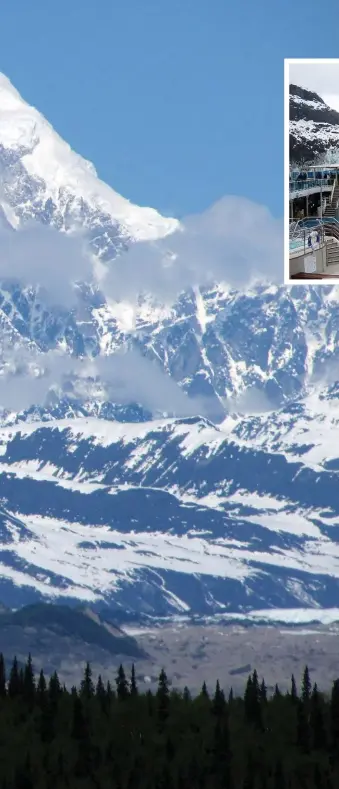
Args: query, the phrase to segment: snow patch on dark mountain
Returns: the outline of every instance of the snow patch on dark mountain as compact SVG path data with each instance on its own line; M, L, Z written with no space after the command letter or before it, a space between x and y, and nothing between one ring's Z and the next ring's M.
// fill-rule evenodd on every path
M295 85L291 84L289 100L289 133L290 161L295 164L308 161L313 162L323 155L331 148L339 148L339 113L328 106L318 94Z

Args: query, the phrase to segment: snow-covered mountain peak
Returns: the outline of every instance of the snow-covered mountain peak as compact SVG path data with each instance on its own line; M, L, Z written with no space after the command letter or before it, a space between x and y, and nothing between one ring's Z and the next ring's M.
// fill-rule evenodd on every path
M55 131L45 118L33 107L27 104L5 76L0 73L0 163L3 181L3 194L0 201L8 221L16 227L18 220L37 219L41 221L42 215L48 213L48 219L60 229L67 229L72 224L80 222L91 227L96 223L119 225L118 234L124 240L154 240L167 236L179 227L178 220L161 216L156 210L132 204L99 179L93 165L75 152ZM17 220L13 222L13 211Z
M0 72L0 104L2 112L6 110L12 111L17 109L25 104L19 93L9 80L4 74Z

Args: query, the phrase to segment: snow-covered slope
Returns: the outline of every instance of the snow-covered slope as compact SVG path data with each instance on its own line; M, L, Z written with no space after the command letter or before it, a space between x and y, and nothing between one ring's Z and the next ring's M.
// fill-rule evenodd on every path
M204 419L164 420L132 425L84 419L6 428L1 431L0 495L6 506L2 514L2 536L1 571L6 599L14 606L39 594L89 600L132 611L159 614L189 611L202 614L276 607L328 607L336 603L339 585L339 500L337 495L339 462L334 437L339 421L338 399L328 400L328 391L319 391L316 398L260 419L230 417L218 428Z
M336 288L262 287L243 293L229 292L222 286L200 289L199 304L194 291L180 295L170 309L141 297L138 305L107 304L102 297L89 299L80 313L36 308L36 300L33 293L6 284L0 291L0 352L0 363L10 355L8 349L15 345L34 354L62 348L73 356L112 354L120 350L139 355L178 384L191 398L185 413L201 413L217 421L223 420L226 410L259 411L274 408L303 392L317 376L328 375L337 359L339 305ZM56 407L38 411L37 418L50 416L99 415L108 416L111 406L92 401L80 402L68 400ZM130 400L141 403L145 412L177 412L170 405L176 393L173 389L162 406L162 395L150 401L146 390L142 386L142 377L151 377L153 366L143 368L139 363L139 376ZM167 387L165 378L160 381L162 394ZM131 365L135 366L136 359L132 354ZM203 307L204 323L200 320ZM6 419L16 419L12 413Z
M163 217L154 209L136 207L98 179L94 166L73 151L59 136L38 111L26 103L4 75L0 73L0 164L1 180L0 203L9 225L16 227L23 220L34 219L43 220L60 229L66 230L77 224L84 226L93 234L93 246L102 258L114 257L116 246L127 241L163 238L179 226L178 220Z
M11 393L1 419L0 450L0 598L13 607L41 596L83 600L156 615L191 611L201 614L272 607L334 606L337 602L339 567L338 540L338 453L335 440L339 416L336 378L339 341L339 302L337 288L270 287L266 284L238 293L219 283L192 288L165 305L151 294L141 294L136 304L110 299L84 282L78 284L78 301L72 310L48 306L37 291L7 279L0 284L0 400ZM30 219L65 232L81 224L93 255L109 264L126 244L170 235L178 226L177 221L161 217L156 211L135 207L97 179L94 168L71 151L36 110L28 107L4 77L0 78L0 152L2 221L14 232ZM61 397L56 391L43 402L29 386L28 366L52 367L49 382L60 385ZM61 350L72 363L72 380L65 386L53 354ZM80 366L91 364L99 371L88 389ZM5 374L13 388L2 386ZM117 368L106 367L117 358Z
M319 156L324 155L330 148L339 148L339 113L327 105L319 95L313 92L292 84L290 88L289 110L290 114L289 128L290 134L290 161L294 163L316 160Z

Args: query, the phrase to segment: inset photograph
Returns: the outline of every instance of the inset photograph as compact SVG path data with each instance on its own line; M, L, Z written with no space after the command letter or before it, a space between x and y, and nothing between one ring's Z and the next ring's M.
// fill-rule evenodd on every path
M286 284L297 280L314 284L315 280L329 284L334 280L339 280L339 59L287 59L285 63L285 260L284 279Z

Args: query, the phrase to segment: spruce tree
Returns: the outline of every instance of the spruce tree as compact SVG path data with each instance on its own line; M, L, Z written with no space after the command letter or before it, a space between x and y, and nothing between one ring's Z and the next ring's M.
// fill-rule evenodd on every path
M306 704L309 702L311 694L311 683L310 679L308 666L306 665L303 673L301 693L301 697L304 704Z
M47 686L44 674L43 669L41 669L37 685L36 694L37 701L39 705L40 706L41 706L46 702L48 697L47 692Z
M244 700L245 710L245 714L248 721L256 725L259 729L263 729L262 718L262 713L260 699L260 689L257 672L255 670L251 676L249 676L246 686Z
M48 686L48 693L49 699L52 705L56 706L58 704L61 694L62 696L62 691L60 681L57 672L55 671L50 678Z
M7 693L6 688L6 670L4 658L2 652L0 655L0 698L2 698L6 697Z
M20 668L19 671L19 677L20 693L23 694L24 678L24 672L23 668Z
M305 705L300 699L297 707L297 744L300 749L305 753L309 753L310 749L310 730L307 713Z
M117 687L117 696L119 701L123 701L127 699L129 695L129 691L128 682L126 678L125 672L122 664L120 664L115 682Z
M159 676L157 694L157 705L158 719L162 724L167 718L169 713L170 699L169 688L168 681L166 673L164 669L162 669Z
M23 684L23 695L25 700L29 705L33 705L35 696L35 683L34 672L31 653L29 653L28 659L26 663L24 671Z
M18 663L16 655L13 660L12 666L10 672L8 687L8 695L12 698L16 697L20 695L22 689L20 679L20 675L18 667Z
M201 696L208 699L209 698L209 694L207 688L206 683L204 680L201 691Z
M87 738L88 732L87 720L85 715L83 703L81 698L77 694L73 701L73 711L72 722L71 737L76 740L83 740Z
M223 718L217 717L214 729L214 739L213 750L215 769L219 777L223 789L231 789L231 767L232 757L230 745L230 736L228 714L227 707L225 707L225 713Z
M110 681L108 680L106 684L106 690L107 700L109 704L111 703L115 696L114 692L111 685Z
M252 683L254 688L257 695L258 697L259 695L259 683L258 674L256 669L254 669L252 676Z
M87 662L84 671L84 675L80 685L80 694L84 699L88 700L94 696L94 686L92 678L92 671L91 666L89 662Z
M135 698L138 694L138 690L136 680L135 670L135 666L133 662L131 671L130 688L130 695Z
M245 712L247 719L251 718L253 699L253 687L252 678L249 674L245 688L244 699Z
M215 693L213 697L212 704L212 710L214 714L218 717L222 716L226 705L224 693L220 686L219 680L217 680L216 685Z
M169 735L168 737L167 735L165 748L166 758L169 763L171 763L174 757L175 753L175 747L172 739Z
M293 674L292 673L291 680L291 700L293 704L296 704L298 700L297 688L295 678Z
M149 689L146 693L147 711L148 717L151 718L154 716L155 708L155 702L154 697L151 690Z
M330 709L331 742L332 753L337 760L339 756L339 679L336 679L333 683L331 696Z
M50 744L54 740L56 733L56 724L55 707L48 697L48 694L46 693L42 703L40 716L39 729L40 733L41 741L46 744Z
M267 689L264 678L263 677L260 687L260 698L261 702L265 704L267 701Z
M277 683L276 682L274 690L274 694L273 695L275 699L278 699L282 697L282 694Z
M310 724L312 740L312 747L316 750L322 750L326 748L327 742L327 736L325 724L320 695L317 688L317 684L315 682L312 692L310 703Z
M96 698L99 699L100 702L103 706L107 696L104 684L102 678L101 674L98 674L98 679L96 684L95 693Z
M87 702L83 679L78 688L61 690L57 675L51 678L47 689L43 670L38 675L35 692L33 714L29 715L23 695L31 685L30 662L28 658L21 688L17 660L13 661L6 699L0 705L1 742L0 789L32 789L32 777L34 789L61 789L78 786L85 789L105 789L106 785L120 789L211 789L336 789L339 784L339 679L333 683L331 699L320 693L315 682L310 694L292 691L275 699L265 697L266 688L254 670L248 679L245 694L227 703L218 680L211 700L203 694L192 701L187 686L182 693L172 691L164 669L160 674L157 693L139 691L132 703L120 704L113 695L105 710L98 699L107 699L107 689L99 676L94 698ZM129 698L133 686L131 673L127 687ZM268 727L265 733L261 725L260 713ZM15 770L14 761L20 766Z

